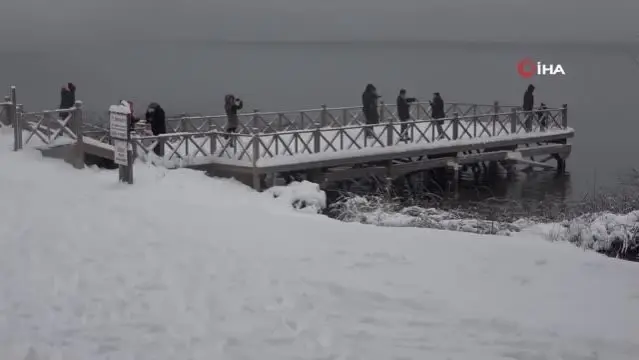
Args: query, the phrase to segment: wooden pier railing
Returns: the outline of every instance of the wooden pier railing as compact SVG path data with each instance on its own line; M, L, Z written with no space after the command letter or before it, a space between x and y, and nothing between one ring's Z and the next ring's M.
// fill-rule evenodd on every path
M265 113L257 112L240 115L241 126L237 134L229 134L224 131L227 116L185 116L168 119L169 134L151 136L141 129L132 135L131 141L134 152L141 160L163 161L168 167L222 162L256 167L279 161L292 161L293 157L301 161L304 157L324 158L347 157L353 150L396 151L402 147L445 146L446 141L467 142L498 141L500 137L516 137L545 132L550 133L568 130L567 106L526 112L515 106L501 106L496 102L491 105L452 103L446 106L446 119L431 119L429 104L415 103L411 108L411 120L402 122L398 119L395 106L381 104L379 124L366 124L360 107L329 108L324 106L318 109ZM24 112L15 99L15 88L12 88L12 95L0 104L0 127L14 126L15 151L29 144L41 145L74 144L74 166L83 167L85 146L102 147L104 156L112 156L113 149L107 128L94 124L86 124L82 104L79 100L73 108L31 112ZM152 151L158 145L163 149L160 158Z
M232 135L227 139L228 134L219 130L173 133L157 136L134 136L132 140L139 156L145 159L156 157L151 151L156 145L165 146L164 158L169 161L174 160L182 164L195 164L218 158L250 163L254 165L260 160L266 162L270 159L302 155L325 154L329 157L344 151L372 148L389 148L398 146L432 144L439 141L486 139L537 132L547 132L567 129L567 106L540 111L524 112L512 108L510 112L491 113L461 116L456 112L452 117L436 120L430 119L399 122L391 118L383 123L372 125L363 125L359 124L336 127L323 127L317 122L314 128L248 134L242 133Z

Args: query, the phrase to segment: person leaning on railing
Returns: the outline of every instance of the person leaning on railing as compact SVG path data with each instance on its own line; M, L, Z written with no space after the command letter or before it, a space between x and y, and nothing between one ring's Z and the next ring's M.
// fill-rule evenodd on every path
M73 83L69 82L66 86L61 88L61 98L60 102L59 109L69 109L75 106L76 96L75 97L76 88ZM68 112L60 112L59 115L60 120L66 119L68 115Z
M161 106L157 103L153 102L148 106L145 116L146 121L150 123L152 132L154 136L166 134L166 119L165 112ZM160 157L164 156L164 149L163 142L160 140L153 150L156 155Z
M537 112L537 116L539 120L540 126L540 130L544 132L547 128L548 122L548 107L542 102L539 107Z

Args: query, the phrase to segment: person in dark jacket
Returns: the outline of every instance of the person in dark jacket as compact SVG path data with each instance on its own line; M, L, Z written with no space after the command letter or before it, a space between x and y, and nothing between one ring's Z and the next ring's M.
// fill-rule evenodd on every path
M381 96L378 95L377 90L373 84L368 84L365 89L362 95L362 109L367 125L377 124L379 123L378 100ZM374 133L372 127L366 129L366 136L372 137Z
M61 88L61 97L59 109L69 109L75 106L76 97L75 96L76 87L73 83L69 82L66 86ZM66 119L68 115L68 112L60 112L58 117L62 120Z
M135 116L134 111L133 103L131 101L125 100L121 100L121 104L129 109L128 121L130 130L131 132L135 131L135 125L139 122L139 118Z
M434 119L441 119L446 117L445 110L444 101L439 92L435 92L433 95L433 98L430 103L431 109L431 117ZM444 120L436 120L435 123L437 127L439 139L445 137L445 132L443 128Z
M166 119L165 112L159 104L152 102L148 107L145 116L146 121L150 123L152 132L155 136L159 135L166 134ZM163 143L159 142L153 149L155 154L161 157L164 155L164 150Z
M548 119L548 112L547 110L548 108L545 103L540 103L540 105L537 112L537 116L539 121L541 131L545 131L547 127Z
M407 132L408 128L407 124L404 123L410 119L410 104L417 101L417 99L410 97L406 97L406 89L401 89L397 98L396 102L398 118L402 122L401 127L401 141L410 141L411 139Z
M227 117L227 122L225 139L229 139L231 133L236 133L239 126L239 118L237 112L243 108L243 102L240 98L236 98L233 94L229 94L225 96L225 102L224 106Z
M524 112L525 120L526 131L531 131L532 129L533 114L532 113L534 106L534 95L533 93L535 89L534 85L530 84L529 85L523 97L523 104L522 108Z

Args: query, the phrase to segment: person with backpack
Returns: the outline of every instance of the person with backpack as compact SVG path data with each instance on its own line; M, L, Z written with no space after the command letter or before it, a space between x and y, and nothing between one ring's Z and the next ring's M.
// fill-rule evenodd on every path
M237 129L239 126L239 118L237 112L243 108L243 102L240 98L236 98L233 94L229 94L225 96L225 102L224 106L227 117L226 134L224 138L228 140L231 136L230 134L237 133ZM234 138L231 138L232 143Z
M412 97L406 97L406 89L401 89L397 98L396 102L397 110L397 114L399 119L401 123L401 132L400 141L412 141L408 133L408 126L404 123L410 120L410 104L417 101L417 99Z
M166 134L166 119L165 112L161 106L157 103L151 102L148 107L145 116L147 123L150 123L152 132L154 136ZM160 140L153 150L156 155L160 157L164 156L164 149L163 142Z

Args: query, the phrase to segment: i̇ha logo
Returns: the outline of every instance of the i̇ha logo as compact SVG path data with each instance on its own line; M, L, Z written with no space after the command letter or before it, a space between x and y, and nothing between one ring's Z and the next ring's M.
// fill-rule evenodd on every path
M526 58L518 62L517 66L517 70L520 76L525 78L529 78L535 75L566 75L566 74L561 64L545 64L540 61L535 61L529 58Z

